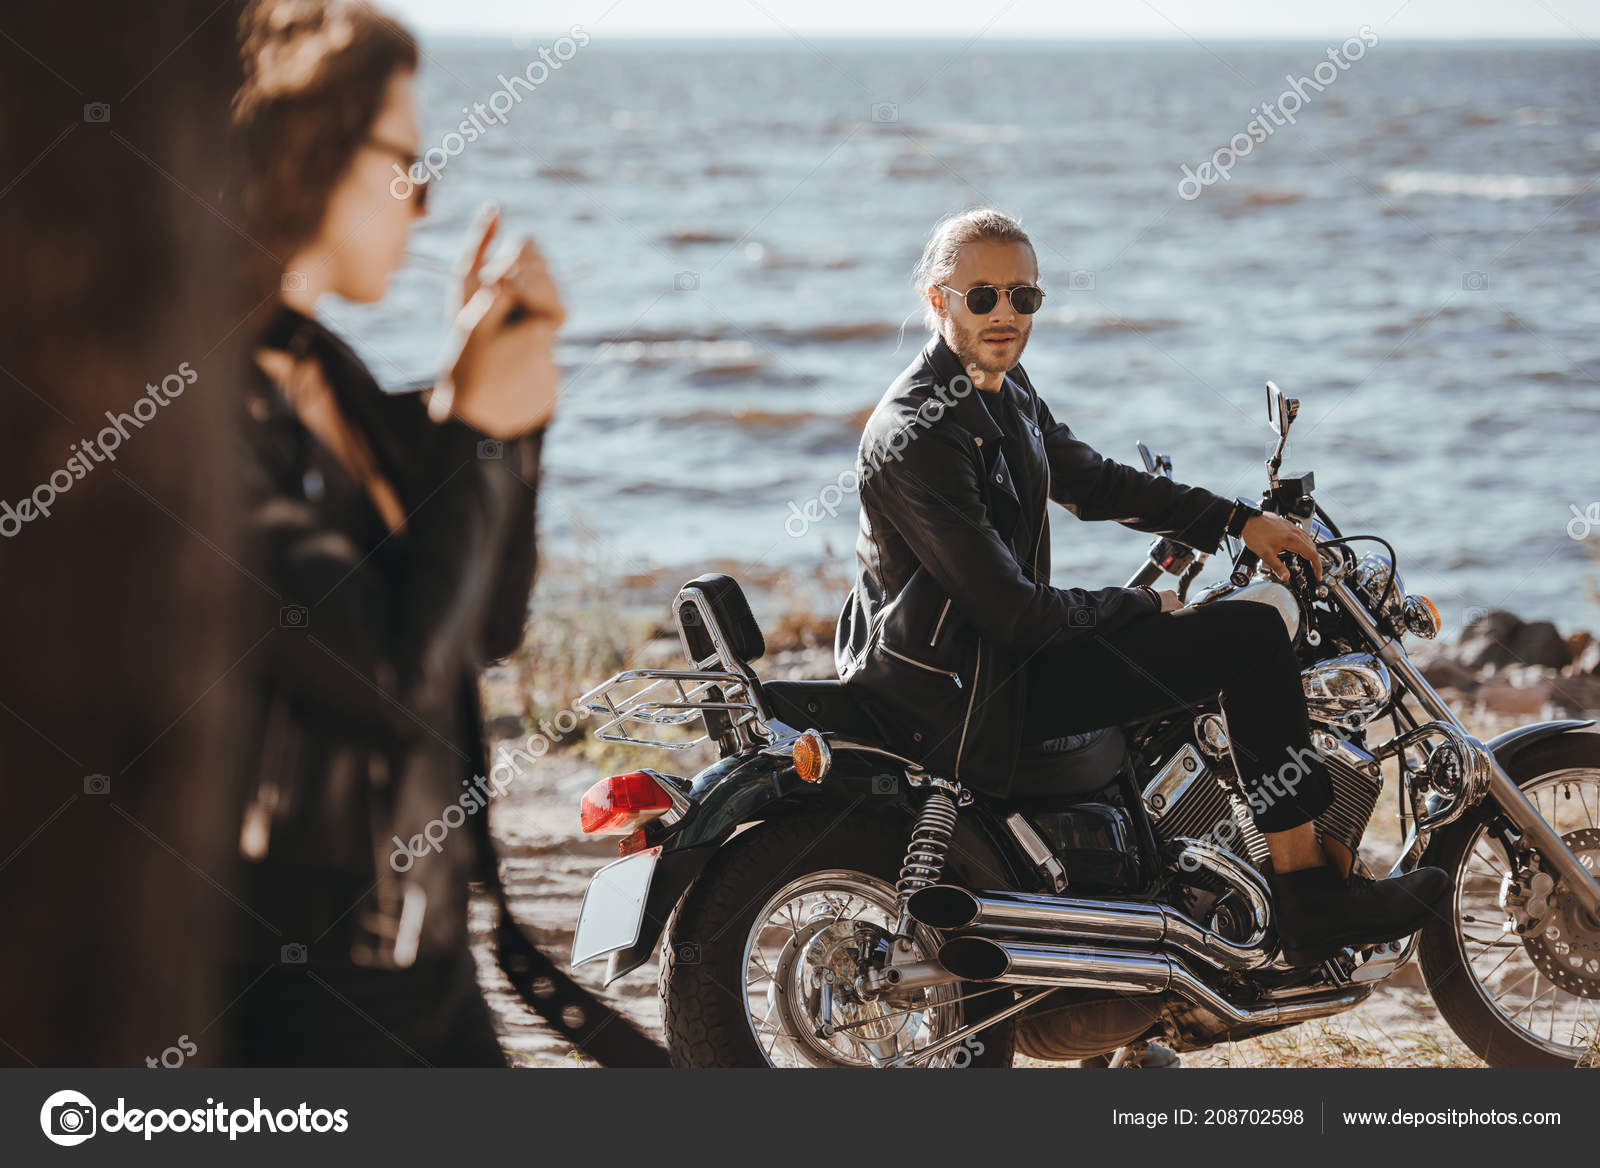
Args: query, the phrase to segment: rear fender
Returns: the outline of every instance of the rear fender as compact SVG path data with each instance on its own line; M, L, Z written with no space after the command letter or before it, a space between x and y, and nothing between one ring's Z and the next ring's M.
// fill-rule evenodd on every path
M720 849L742 827L762 821L835 808L840 815L854 812L884 816L887 825L901 825L908 838L914 812L906 775L891 760L873 752L835 749L828 774L817 784L801 781L787 756L752 751L720 761L696 776L690 791L696 809L663 845L646 899L638 937L632 946L612 952L608 959L607 984L644 964L654 953L674 907ZM971 873L985 887L1022 888L1023 871L1001 823L985 808L976 804L963 810L951 852L952 861Z

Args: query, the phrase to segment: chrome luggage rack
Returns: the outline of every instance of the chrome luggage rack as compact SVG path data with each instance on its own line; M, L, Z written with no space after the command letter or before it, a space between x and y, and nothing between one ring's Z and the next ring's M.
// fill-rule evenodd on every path
M592 732L600 740L672 750L684 750L714 740L725 755L772 741L774 736L756 675L749 665L735 656L703 590L687 585L674 601L674 618L690 669L636 669L619 672L579 698L580 709L604 720ZM703 629L711 641L711 652L696 659L685 624ZM689 737L663 737L660 728L690 725L699 718L704 731ZM644 726L645 734L630 728Z

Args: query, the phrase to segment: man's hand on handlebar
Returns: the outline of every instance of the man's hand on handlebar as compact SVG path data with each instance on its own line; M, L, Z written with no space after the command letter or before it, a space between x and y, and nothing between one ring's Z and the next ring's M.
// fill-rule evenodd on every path
M1280 581L1288 581L1289 572L1279 557L1280 552L1292 552L1302 557L1310 567L1316 578L1320 581L1323 571L1322 559L1314 542L1305 529L1282 517L1268 512L1251 518L1244 526L1242 536L1245 546L1259 557L1262 564Z
M1169 589L1156 590L1161 603L1161 613L1173 612L1184 606L1176 591Z

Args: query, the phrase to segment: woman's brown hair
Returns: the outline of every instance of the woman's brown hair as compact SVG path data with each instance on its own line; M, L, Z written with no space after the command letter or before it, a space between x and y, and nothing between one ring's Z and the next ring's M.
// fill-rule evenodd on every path
M282 260L316 235L331 195L376 119L392 75L416 71L419 55L416 41L405 28L362 0L254 0L241 18L241 46L244 80L233 102L238 200L250 234Z

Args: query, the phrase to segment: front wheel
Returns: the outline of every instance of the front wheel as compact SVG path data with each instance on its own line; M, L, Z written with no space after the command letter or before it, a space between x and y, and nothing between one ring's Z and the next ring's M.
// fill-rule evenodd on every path
M907 835L874 819L828 820L805 818L764 823L739 835L720 851L684 897L668 925L661 965L660 989L671 1063L687 1067L872 1067L926 1047L1012 1002L1011 988L958 982L867 998L855 991L862 951L892 933L898 915L894 880L902 857L893 844ZM1010 1066L1013 1046L1010 1021L974 1033L928 1060L933 1067ZM919 926L905 961L931 960L938 949L938 933Z
M1498 809L1487 803L1440 832L1424 860L1450 872L1454 886L1450 912L1434 919L1421 931L1419 959L1430 992L1451 1029L1488 1064L1498 1066L1573 1067L1600 1063L1600 923L1588 918L1547 872L1541 872L1524 856L1510 856L1497 831ZM1589 870L1600 872L1600 734L1566 734L1536 745L1519 757L1510 776Z

